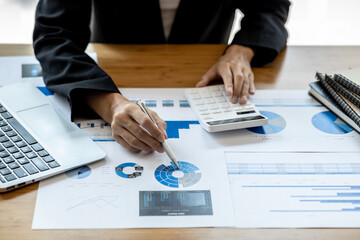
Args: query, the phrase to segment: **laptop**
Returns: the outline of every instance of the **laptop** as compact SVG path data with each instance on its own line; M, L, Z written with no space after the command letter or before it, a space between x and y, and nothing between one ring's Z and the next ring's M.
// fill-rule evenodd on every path
M68 120L56 109L52 105L44 94L29 82L25 82L6 86L0 88L0 192L6 192L49 177L80 166L105 158L106 153L72 122Z

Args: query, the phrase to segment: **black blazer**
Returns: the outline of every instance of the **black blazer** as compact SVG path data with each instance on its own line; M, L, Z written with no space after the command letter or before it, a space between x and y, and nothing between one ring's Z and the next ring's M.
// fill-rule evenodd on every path
M119 92L110 77L90 58L84 52L89 42L108 43L132 43L136 44L159 43L182 43L186 44L215 43L227 44L234 17L235 10L240 9L244 15L241 24L241 30L237 32L232 43L251 47L256 51L251 65L261 65L273 60L285 46L288 34L284 26L287 19L290 4L288 0L181 0L175 17L168 41L166 42L163 29L159 0L40 0L37 7L35 27L33 37L35 54L42 67L45 84L51 90L67 97L71 105L72 116L93 113L83 104L82 97L83 93L90 90L97 90L111 92Z

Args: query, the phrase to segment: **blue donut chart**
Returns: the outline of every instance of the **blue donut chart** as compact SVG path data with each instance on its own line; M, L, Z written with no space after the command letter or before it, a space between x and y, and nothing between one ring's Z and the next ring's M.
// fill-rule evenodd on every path
M157 181L162 184L168 187L177 188L185 188L191 186L195 184L199 181L201 177L201 173L198 167L188 162L182 161L178 161L179 166L178 170L172 162L171 165L166 166L163 164L161 165L156 169L154 174ZM183 176L182 177L178 177L174 176L175 171L176 172L182 172Z
M286 122L284 118L281 116L273 112L267 111L260 111L261 114L267 117L269 122L268 125L261 126L257 127L248 128L246 129L254 133L261 134L273 134L278 133L284 130L286 126Z
M64 173L69 177L75 179L82 179L88 177L91 173L91 168L85 165L80 167L79 167L68 171Z
M115 168L115 173L119 176L123 178L136 178L141 176L143 171L143 167L138 165L135 163L131 162L127 162L119 165ZM133 172L130 174L128 174L124 173L124 168L126 168L129 167L134 168Z
M325 133L332 134L345 134L349 133L353 131L353 129L344 122L333 113L330 111L326 111L315 114L312 118L311 121L314 127L319 130Z

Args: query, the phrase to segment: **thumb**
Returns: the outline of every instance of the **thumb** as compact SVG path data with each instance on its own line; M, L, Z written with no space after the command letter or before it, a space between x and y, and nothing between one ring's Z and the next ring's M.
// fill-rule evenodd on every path
M209 84L209 82L210 82L219 78L220 77L216 70L216 69L214 66L208 70L201 78L200 80L196 85L196 87L203 87Z

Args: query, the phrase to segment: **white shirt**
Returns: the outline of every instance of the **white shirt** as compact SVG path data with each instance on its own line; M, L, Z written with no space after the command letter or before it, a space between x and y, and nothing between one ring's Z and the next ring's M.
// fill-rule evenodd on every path
M180 2L180 0L159 0L160 4L162 19L165 37L166 39L167 40L170 34L171 29L175 16L176 12Z

